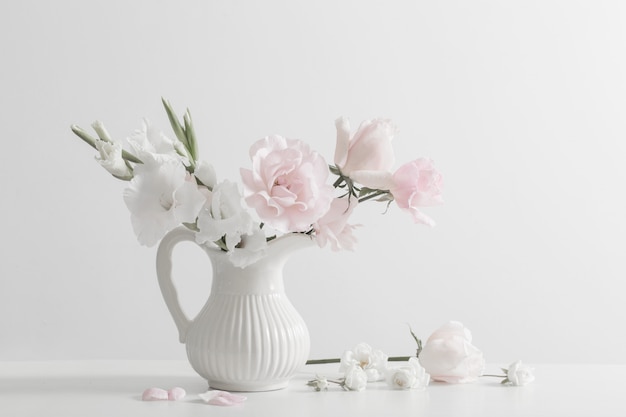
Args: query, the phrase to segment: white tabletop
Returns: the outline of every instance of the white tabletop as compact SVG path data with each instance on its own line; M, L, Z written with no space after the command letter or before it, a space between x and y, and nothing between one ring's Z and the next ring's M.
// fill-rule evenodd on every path
M74 362L0 362L0 416L87 416L91 417L146 416L295 416L488 416L626 416L626 384L623 377L626 373L626 365L535 365L536 382L523 387L507 387L499 384L499 379L483 377L477 383L453 385L433 382L425 391L399 391L388 388L384 383L370 383L365 391L357 392L346 392L335 386L325 392L316 392L304 384L317 373L332 377L337 376L337 365L307 365L294 378L287 389L277 391L245 394L248 398L244 404L231 407L208 406L196 395L207 390L206 382L196 375L186 361L78 361ZM180 401L141 402L142 391L150 387L171 388L177 386L184 388L188 395ZM487 372L497 373L499 366L487 366Z

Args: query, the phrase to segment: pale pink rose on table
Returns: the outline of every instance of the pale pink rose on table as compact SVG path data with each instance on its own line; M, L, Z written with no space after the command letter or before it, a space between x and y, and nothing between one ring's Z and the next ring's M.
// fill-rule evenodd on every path
M299 140L288 139L275 135L257 141L250 149L250 155L252 162L252 170L240 169L245 192L245 200L250 207L254 208L262 221L281 232L304 232L310 230L312 224L319 220L328 210L333 199L333 187L326 183L329 175L328 165L320 154L311 150L307 144Z
M348 176L354 181L366 187L374 189L387 189L391 178L391 169L395 161L394 153L391 142L397 130L388 120L378 119L364 121L355 134L351 137L349 121L343 117L336 120L337 140L334 162L344 176Z
M470 331L459 322L451 321L434 332L426 342L419 356L420 363L433 380L452 383L463 383L475 381L483 372L485 364L482 352L471 344L472 337Z
M343 198L337 198L332 201L331 206L327 213L315 223L314 227L316 240L320 248L329 244L334 251L342 249L353 250L356 243L356 239L353 234L353 230L358 226L348 224L347 222L354 209L358 205L358 201L356 197L350 198L345 197Z
M432 160L425 158L419 158L400 167L393 175L390 190L398 206L411 214L415 222L434 226L434 221L420 211L418 207L432 206L443 203L441 192L443 185L442 175L435 169Z

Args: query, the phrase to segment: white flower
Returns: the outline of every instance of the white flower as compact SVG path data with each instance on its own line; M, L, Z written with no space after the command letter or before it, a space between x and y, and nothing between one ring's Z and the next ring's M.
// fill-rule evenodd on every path
M124 200L131 213L131 223L140 243L147 246L151 246L155 244L169 231L184 222L193 223L206 200L200 191L193 177L189 175L180 161L171 158L158 162L147 160L135 167L135 174L128 187L124 192Z
M178 159L188 166L188 159L184 156L186 152L181 142L177 140L171 140L162 132L156 128L150 125L148 119L143 119L142 128L135 131L133 135L126 140L133 149L136 156L145 163L148 160L152 159L158 161L165 159Z
M217 182L217 178L215 170L213 166L203 160L199 160L201 161L197 161L195 169L194 174L198 180L208 188L213 189Z
M267 244L264 234L243 206L241 195L236 184L225 180L214 187L213 192L209 192L207 201L199 214L197 224L199 230L196 235L196 241L201 244L207 242L214 242L223 238L223 242L230 253L231 262L236 266L244 267L255 262L263 256Z
M254 263L263 257L266 253L267 243L266 237L263 231L257 226L255 226L250 234L241 235L241 239L238 245L234 249L229 252L230 260L233 265L237 267L243 268Z
M533 371L533 369L525 365L523 365L521 359L511 364L508 369L503 369L506 374L506 379L501 382L510 384L514 386L523 386L534 381L535 377Z
M384 375L388 356L379 350L374 350L366 343L360 343L351 350L345 351L340 362L340 371L342 372L351 368L355 364L364 370L370 382L378 381L384 379Z
M347 368L345 372L345 378L342 384L342 387L347 390L354 391L360 391L364 390L366 386L368 381L368 377L365 371L356 363L352 363L352 365Z
M131 170L122 156L122 148L121 144L113 142L107 142L96 138L95 145L99 155L95 157L99 164L115 177L125 180L130 180L133 176L132 170Z
M198 217L198 227L199 231L196 236L196 241L199 243L212 242L225 237L226 246L228 250L233 250L240 241L242 234L248 234L252 232L253 220L242 204L242 198L236 184L226 180L215 186L206 203Z
M312 380L307 382L307 385L312 387L317 391L328 390L329 383L326 377L321 377L316 375L316 378Z
M420 364L418 358L413 357L408 360L408 366L397 368L388 368L386 375L386 379L389 386L396 389L410 389L414 388L422 390L428 386L430 380L430 376Z

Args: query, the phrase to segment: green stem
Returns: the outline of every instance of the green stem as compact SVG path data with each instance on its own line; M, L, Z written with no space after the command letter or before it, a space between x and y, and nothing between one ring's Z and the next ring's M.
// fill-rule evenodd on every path
M359 198L358 202L360 203L371 199L385 194L387 194L390 192L387 190L378 190L377 192L373 193L370 194L363 197Z
M306 365L324 364L335 363L340 363L342 359L336 358L333 358L329 359L317 359L307 360ZM389 356L388 361L396 362L401 361L407 361L412 357L408 356L399 356L397 357L390 357Z

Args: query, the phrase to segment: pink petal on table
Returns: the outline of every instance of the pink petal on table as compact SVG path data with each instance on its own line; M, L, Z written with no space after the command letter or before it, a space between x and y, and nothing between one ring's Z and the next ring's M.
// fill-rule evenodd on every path
M179 387L175 387L167 391L168 395L168 400L173 401L175 401L181 399L185 397L186 393L184 389Z
M226 406L230 406L240 404L244 402L247 398L245 396L229 393L231 392L216 390L210 390L203 394L199 394L200 398L209 404L213 405Z
M144 391L142 395L142 400L145 401L149 401L168 400L168 392L165 390L160 388L152 387L154 388L149 388Z

